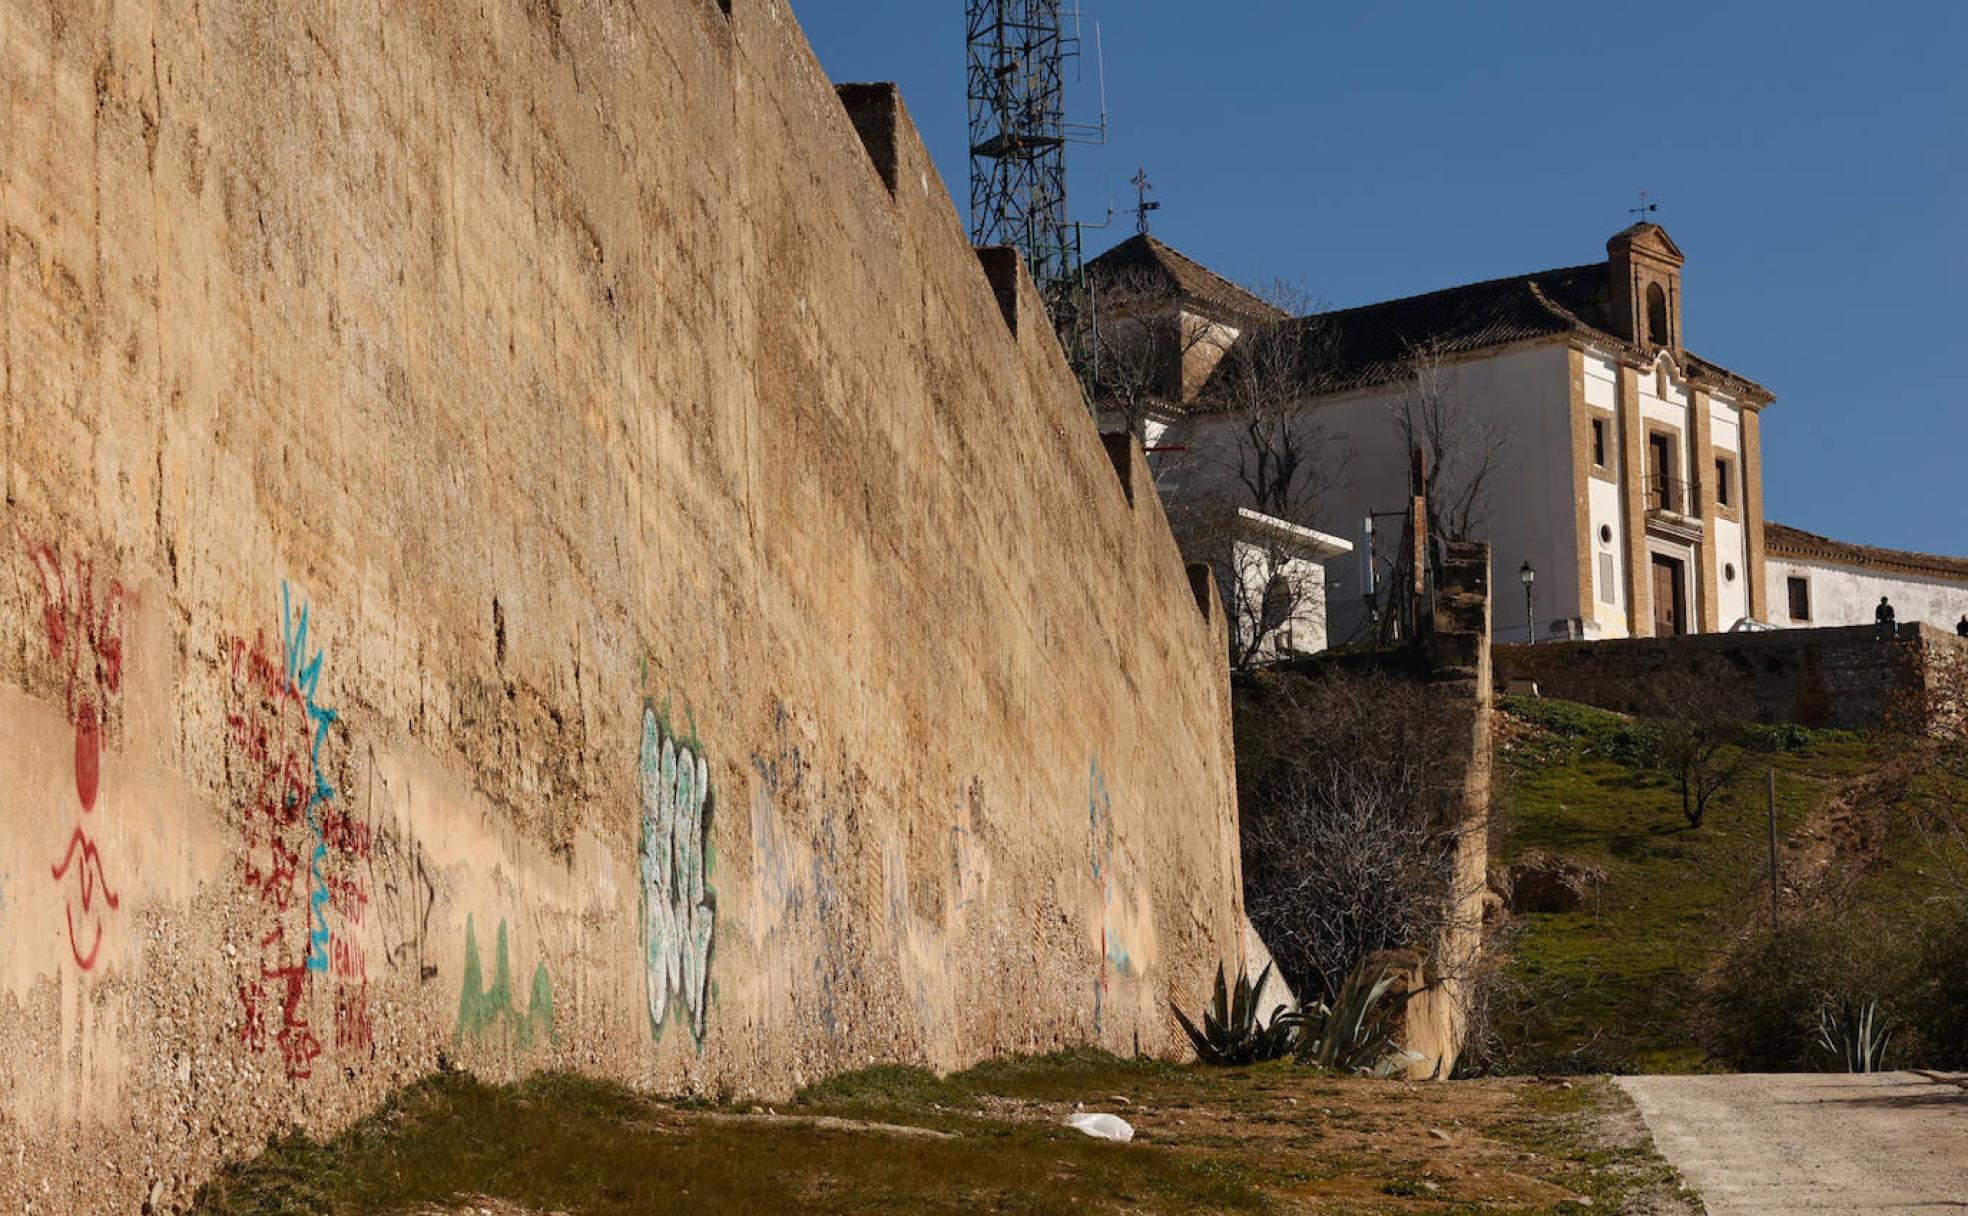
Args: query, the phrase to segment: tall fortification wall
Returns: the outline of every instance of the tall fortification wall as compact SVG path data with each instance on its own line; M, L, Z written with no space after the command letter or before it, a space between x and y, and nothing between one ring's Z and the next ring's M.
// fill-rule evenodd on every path
M1199 995L1219 958L1236 965L1243 927L1220 612L1195 596L1137 456L1102 450L1030 286L1008 259L977 256L893 93L827 82L783 0L433 3L0 0L0 490L0 1208L92 1211L183 1199L192 1180L291 1122L325 1132L445 1061L498 1077L562 1066L656 1087L766 1096L877 1058L956 1066L990 1053L1094 1041L1119 1051L1178 1051L1166 999Z

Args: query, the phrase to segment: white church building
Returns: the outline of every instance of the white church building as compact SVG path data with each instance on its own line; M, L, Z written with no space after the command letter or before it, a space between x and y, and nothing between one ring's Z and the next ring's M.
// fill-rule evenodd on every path
M1303 396L1292 409L1298 425L1320 431L1329 458L1346 463L1306 517L1283 522L1358 543L1358 553L1325 548L1324 641L1339 645L1368 638L1367 566L1384 580L1393 562L1386 521L1369 543L1364 521L1396 515L1408 504L1410 455L1395 418L1417 395L1418 354L1432 391L1493 456L1483 507L1472 513L1467 534L1492 545L1495 636L1500 641L1656 636L1747 627L1870 624L1880 595L1891 597L1901 622L1919 620L1950 630L1968 609L1968 561L1846 544L1764 521L1761 426L1772 392L1683 345L1681 251L1659 225L1641 222L1614 235L1603 261L1493 280L1357 308L1287 318L1149 236L1136 236L1088 265L1091 271L1146 264L1167 266L1178 281L1174 307L1209 340L1184 345L1181 369L1141 430L1173 518L1185 502L1233 491L1220 454L1240 442L1245 421L1223 407L1219 382L1240 346L1290 333L1303 342ZM1523 602L1520 573L1532 576L1530 603Z

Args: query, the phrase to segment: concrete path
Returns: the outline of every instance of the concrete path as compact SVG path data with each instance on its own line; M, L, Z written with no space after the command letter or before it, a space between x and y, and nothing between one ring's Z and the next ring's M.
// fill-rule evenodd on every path
M1620 1078L1618 1083L1636 1102L1660 1151L1703 1198L1711 1215L1804 1213L1864 1216L1938 1216L1968 1212L1968 1077L1905 1072L1862 1075L1754 1075Z

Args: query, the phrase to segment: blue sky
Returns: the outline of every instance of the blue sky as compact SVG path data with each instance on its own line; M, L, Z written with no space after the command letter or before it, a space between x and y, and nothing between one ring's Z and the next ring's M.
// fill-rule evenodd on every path
M1968 555L1968 339L1968 3L1429 3L1117 3L1086 9L1086 44L1099 17L1106 62L1109 144L1075 149L1068 170L1076 218L1095 222L1134 203L1129 179L1141 164L1158 188L1154 234L1236 281L1288 280L1337 308L1498 276L1596 260L1645 187L1663 206L1657 216L1684 250L1684 336L1690 348L1772 388L1779 400L1764 413L1767 516L1847 540ZM791 0L817 54L834 80L896 80L963 212L966 199L962 0ZM1099 105L1090 55L1071 95L1076 117L1092 119ZM1090 242L1089 254L1133 232L1125 212Z

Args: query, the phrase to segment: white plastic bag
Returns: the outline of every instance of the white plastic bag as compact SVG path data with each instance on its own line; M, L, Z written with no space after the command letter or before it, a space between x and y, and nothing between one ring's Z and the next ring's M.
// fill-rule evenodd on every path
M1134 1128L1127 1122L1112 1113L1075 1113L1065 1119L1065 1124L1078 1130L1089 1136L1123 1143L1131 1141L1134 1135Z

